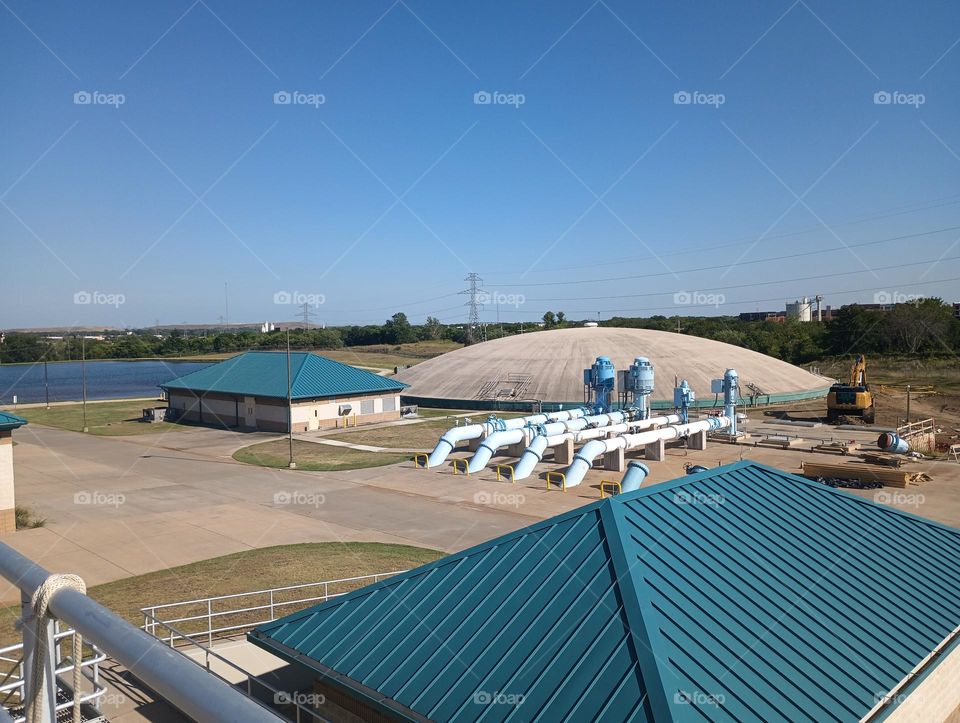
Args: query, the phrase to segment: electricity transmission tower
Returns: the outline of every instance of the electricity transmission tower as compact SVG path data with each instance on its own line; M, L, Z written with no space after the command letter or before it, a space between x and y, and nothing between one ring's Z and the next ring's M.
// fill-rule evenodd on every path
M483 306L483 300L486 294L482 287L482 279L477 273L469 273L465 279L469 284L469 288L458 293L468 295L469 298L465 305L469 307L468 330L468 338L471 343L478 340L475 335L479 335L479 341L485 341L485 330L480 320L480 312Z
M311 311L309 304L305 302L301 306L301 316L305 329L309 329L311 325L311 318L315 316L315 312Z

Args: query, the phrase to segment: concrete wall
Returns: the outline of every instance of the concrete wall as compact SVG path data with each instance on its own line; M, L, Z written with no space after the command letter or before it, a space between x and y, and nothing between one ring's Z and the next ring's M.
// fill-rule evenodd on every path
M178 411L181 419L219 426L235 427L280 432L287 432L288 416L286 400L262 397L255 398L213 393L205 394L201 399L189 392L171 390L169 394L170 408ZM384 421L398 420L400 416L400 393L392 392L359 396L341 397L293 402L292 411L293 430L298 432L347 426ZM352 408L348 416L338 414L343 404L349 404ZM373 410L364 412L370 406Z
M0 431L0 535L16 531L13 454L12 433L8 431Z
M942 721L960 721L960 644L951 648L929 673L902 700L890 713L884 723L930 723Z

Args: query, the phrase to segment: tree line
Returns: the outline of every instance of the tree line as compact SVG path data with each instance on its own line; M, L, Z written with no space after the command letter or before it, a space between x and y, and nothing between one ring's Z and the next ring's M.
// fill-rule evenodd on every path
M936 298L895 305L886 311L852 305L833 312L833 318L822 323L796 321L747 321L734 317L616 317L602 322L603 326L656 329L699 336L754 350L795 364L856 353L875 354L943 355L960 353L960 322L951 306ZM6 333L0 342L0 363L76 360L84 354L87 359L126 359L191 356L257 349L285 349L287 332L225 331L213 334L187 333L177 329L162 335L150 330L105 334L103 339L83 339L78 335L53 340L33 333ZM570 321L562 311L547 311L540 324L522 323L487 324L481 329L445 324L430 316L424 324L414 324L400 311L379 325L299 329L290 330L290 345L298 349L336 349L348 346L397 345L423 341L445 340L465 344L544 329L580 326L587 320Z

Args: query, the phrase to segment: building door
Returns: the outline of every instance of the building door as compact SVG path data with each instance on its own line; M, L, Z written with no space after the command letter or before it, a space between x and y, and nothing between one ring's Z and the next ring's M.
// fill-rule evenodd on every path
M243 417L244 415L244 426L253 428L257 428L256 407L256 402L255 397L247 396L244 399Z

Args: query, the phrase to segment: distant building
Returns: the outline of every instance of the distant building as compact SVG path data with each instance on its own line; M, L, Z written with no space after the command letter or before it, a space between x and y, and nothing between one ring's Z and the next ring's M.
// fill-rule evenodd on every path
M747 312L739 314L739 319L742 321L764 321L781 322L785 321L786 317L784 312L772 311L759 311L757 312Z
M792 303L787 303L785 312L787 317L793 319L803 322L809 322L813 320L813 301L808 297L803 297L803 300L797 300Z
M0 535L16 531L15 496L12 431L26 424L27 420L7 412L0 411Z
M300 432L347 425L400 419L400 392L407 384L307 352L290 353L290 396L292 403L288 401L288 377L287 354L282 352L255 351L244 353L162 385L168 396L170 413L173 418L222 426L281 432L288 431L288 419L292 418L292 430Z

